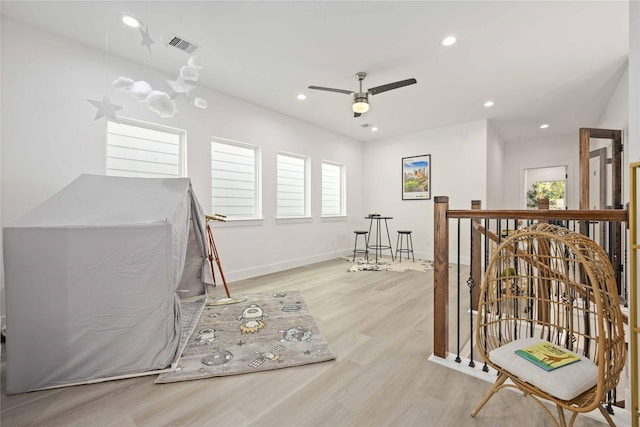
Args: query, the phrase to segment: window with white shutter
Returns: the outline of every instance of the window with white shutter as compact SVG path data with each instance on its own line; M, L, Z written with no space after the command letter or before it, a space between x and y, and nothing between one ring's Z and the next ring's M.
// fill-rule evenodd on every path
M308 187L308 158L301 156L289 154L277 154L277 218L305 217L309 216Z
M108 120L107 125L106 174L112 176L143 177L156 177L165 178L186 176L184 156L186 134L183 130L147 123L121 120L120 124Z
M217 213L225 215L230 219L257 219L261 218L259 178L260 174L259 163L259 152L258 147L238 142L220 139L214 139L211 145L211 173L212 195L212 213Z
M342 216L346 215L344 191L344 165L332 162L322 161L322 216Z

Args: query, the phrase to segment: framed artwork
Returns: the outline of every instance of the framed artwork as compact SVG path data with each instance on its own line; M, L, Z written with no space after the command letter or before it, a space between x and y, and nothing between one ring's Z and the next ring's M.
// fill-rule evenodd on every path
M430 155L422 155L402 158L402 200L426 200L431 199L431 164Z

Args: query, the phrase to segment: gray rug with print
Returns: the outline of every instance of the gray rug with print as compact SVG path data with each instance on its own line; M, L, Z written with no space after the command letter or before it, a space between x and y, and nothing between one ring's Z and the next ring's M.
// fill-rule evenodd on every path
M374 257L370 253L368 259L360 257L356 257L354 261L352 256L342 257L352 265L346 270L347 272L370 271L391 271L395 272L416 271L422 271L424 272L433 270L433 262L416 258L414 262L412 258L407 259L403 254L402 260L396 257L393 261L390 256L382 256L378 258L377 264Z
M160 374L155 383L166 383L248 373L283 368L333 360L335 356L330 350L326 340L319 330L299 291L286 291L249 294L226 298L210 299L205 306L194 332L189 339L174 371Z

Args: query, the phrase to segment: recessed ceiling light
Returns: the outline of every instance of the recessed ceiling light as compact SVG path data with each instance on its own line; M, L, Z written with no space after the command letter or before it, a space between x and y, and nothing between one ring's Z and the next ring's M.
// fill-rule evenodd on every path
M484 103L485 108L486 107L490 107L494 105L494 102L490 100L489 100Z
M374 127L371 127L371 131L373 132L377 132L379 130L376 126L372 126Z
M448 36L442 40L442 45L445 46L449 46L453 45L456 41L456 38L453 36Z
M541 124L540 127L540 129L545 129L549 127L549 124L548 124L544 123L546 124Z
M121 19L124 24L130 27L134 28L138 28L140 25L140 21L136 18L132 16L128 15L122 15Z
M298 94L297 97L298 100L305 100L307 98L305 94L301 93L302 94Z

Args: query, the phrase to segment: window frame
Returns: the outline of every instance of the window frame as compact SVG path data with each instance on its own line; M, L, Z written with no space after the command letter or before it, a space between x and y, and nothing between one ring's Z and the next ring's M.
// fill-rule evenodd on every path
M227 222L254 221L263 219L262 212L262 157L261 148L256 145L220 137L212 136L210 143L210 165L209 169L210 175L210 186L211 194L209 206L212 210L212 213L216 213L213 204L214 197L213 192L214 188L213 183L213 164L214 143L226 145L251 150L254 152L254 205L255 207L253 216L236 216L223 212L216 212L227 216Z

